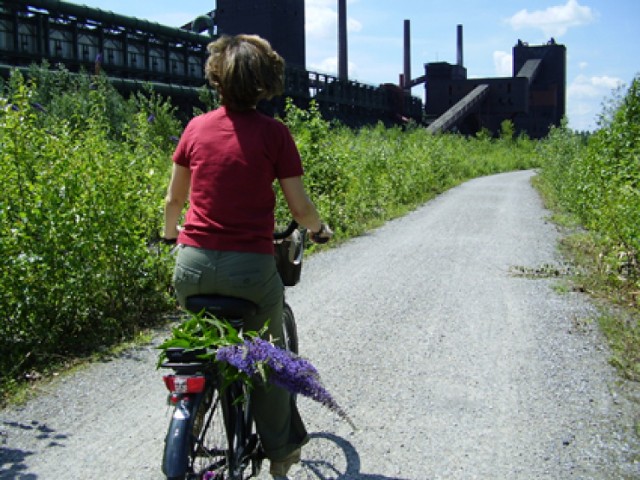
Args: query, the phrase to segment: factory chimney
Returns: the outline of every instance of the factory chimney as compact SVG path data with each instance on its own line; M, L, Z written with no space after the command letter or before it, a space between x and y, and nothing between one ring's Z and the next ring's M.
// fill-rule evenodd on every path
M347 37L347 21L346 0L338 0L338 79L344 81L348 80L348 60Z
M461 67L464 66L463 63L463 26L459 24L458 26L457 24L457 65Z
M404 48L403 83L402 87L405 89L410 90L409 86L411 81L411 49L410 26L410 20L404 20Z

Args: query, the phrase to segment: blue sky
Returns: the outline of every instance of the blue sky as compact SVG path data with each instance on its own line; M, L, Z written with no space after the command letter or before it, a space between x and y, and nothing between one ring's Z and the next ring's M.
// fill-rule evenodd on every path
M374 85L397 81L403 67L403 21L411 20L412 74L414 78L424 74L424 64L433 61L456 62L456 26L461 23L464 28L464 63L470 77L494 77L511 76L511 51L519 38L532 45L546 43L551 37L567 47L567 112L570 127L579 130L593 130L604 103L618 85L628 85L640 71L640 56L637 51L640 41L640 2L633 0L496 0L489 2L474 0L437 1L425 0L348 0L347 7L348 16L349 78ZM305 0L307 69L334 74L337 68L337 0ZM179 26L214 8L214 0L84 0L75 2L172 26ZM424 88L420 86L411 90L414 95L424 99Z

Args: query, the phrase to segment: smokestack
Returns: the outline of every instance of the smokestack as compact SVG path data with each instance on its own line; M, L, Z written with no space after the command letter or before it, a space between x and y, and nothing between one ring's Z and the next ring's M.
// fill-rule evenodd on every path
M404 54L403 83L402 87L409 90L409 85L411 81L411 48L410 25L410 20L404 20Z
M457 25L457 65L462 67L463 66L463 26L461 25Z
M338 76L339 80L348 80L348 60L347 37L347 21L346 0L338 0Z

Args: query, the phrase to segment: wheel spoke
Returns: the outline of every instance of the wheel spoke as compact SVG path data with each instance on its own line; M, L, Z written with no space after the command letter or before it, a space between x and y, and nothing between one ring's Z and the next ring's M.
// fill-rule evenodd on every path
M212 388L209 398L205 398L201 403L195 416L192 435L193 441L190 457L191 470L198 480L207 472L225 472L227 465L227 444L219 397L216 391Z

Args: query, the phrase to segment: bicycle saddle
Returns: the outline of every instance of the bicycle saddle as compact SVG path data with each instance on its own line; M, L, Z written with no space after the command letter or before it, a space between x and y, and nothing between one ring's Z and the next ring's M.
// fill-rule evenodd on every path
M219 319L234 320L240 320L256 314L258 306L249 300L232 297L217 295L196 295L187 297L185 306L187 310L193 313L199 313L203 311L208 314L212 315Z

